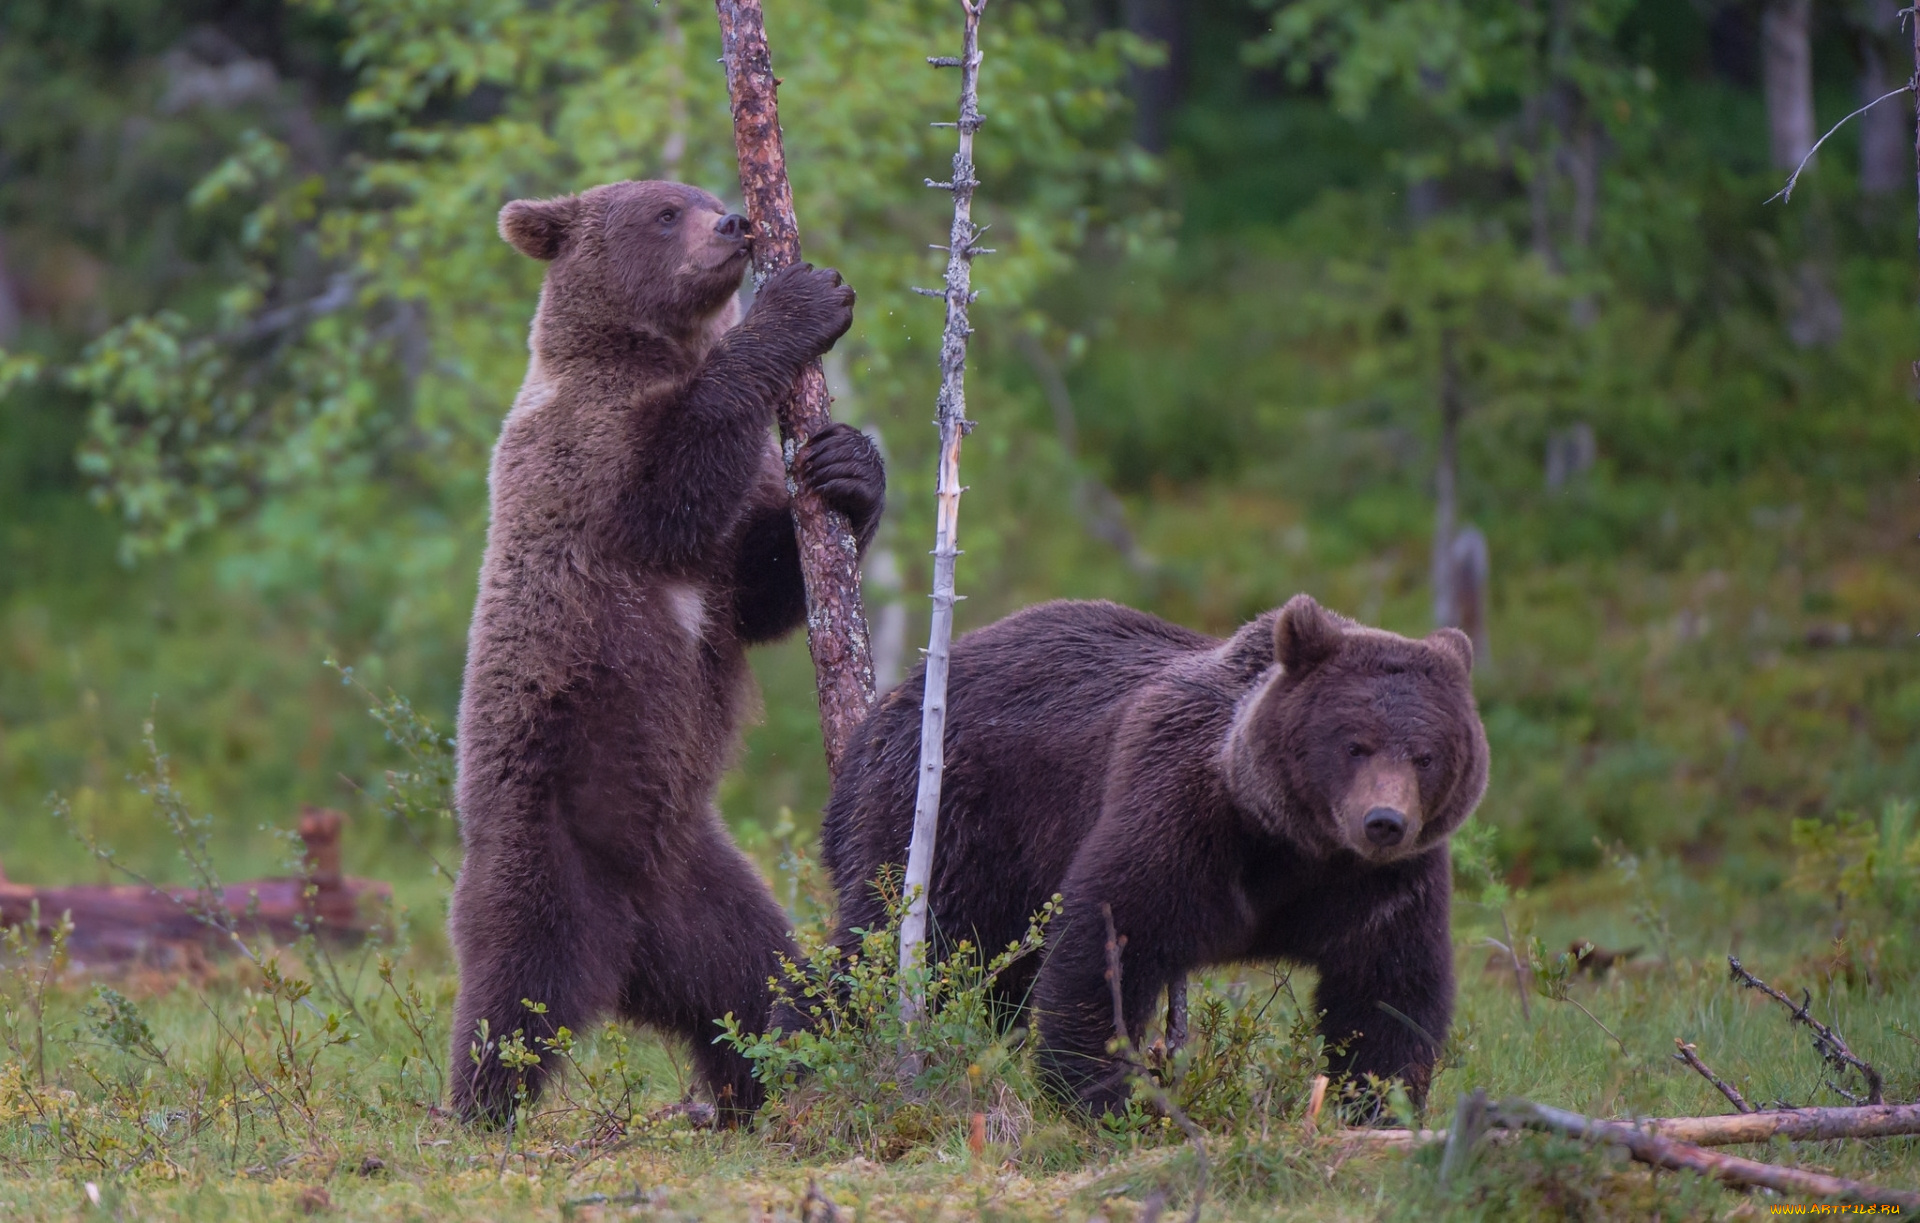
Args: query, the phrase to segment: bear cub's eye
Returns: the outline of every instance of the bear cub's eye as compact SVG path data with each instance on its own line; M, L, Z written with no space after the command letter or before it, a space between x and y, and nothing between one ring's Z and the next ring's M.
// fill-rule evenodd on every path
M1425 769L1431 766L1433 762L1433 755L1423 753L1414 757L1412 762L1418 769Z
M667 208L660 213L658 219L661 224L673 224L678 218L679 214L679 210L675 208Z
M1350 743L1347 748L1347 753L1350 757L1357 758L1363 758L1372 754L1371 749L1357 742L1355 743Z

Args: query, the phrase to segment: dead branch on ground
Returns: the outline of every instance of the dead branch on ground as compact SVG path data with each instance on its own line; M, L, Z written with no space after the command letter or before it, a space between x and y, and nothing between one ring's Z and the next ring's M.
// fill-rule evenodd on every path
M1772 997L1788 1009L1792 1021L1804 1024L1814 1033L1814 1048L1824 1061L1842 1075L1849 1069L1859 1071L1868 1088L1864 1102L1869 1105L1884 1105L1883 1078L1877 1069L1853 1053L1839 1033L1811 1016L1809 1010L1811 999L1810 991L1803 991L1803 1001L1797 1004L1787 995L1745 969L1737 956L1728 955L1730 975L1734 981ZM1830 1079L1827 1084L1838 1094L1857 1105L1862 1101Z
M1673 1059L1682 1062L1694 1070L1725 1096L1739 1113L1750 1113L1755 1111L1737 1089L1717 1076L1698 1055L1696 1046L1675 1036L1674 1041L1677 1050Z

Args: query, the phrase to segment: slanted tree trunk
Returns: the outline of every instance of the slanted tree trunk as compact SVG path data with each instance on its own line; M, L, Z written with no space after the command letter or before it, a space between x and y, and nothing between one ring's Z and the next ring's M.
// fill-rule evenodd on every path
M1860 189L1864 196L1886 196L1902 189L1908 180L1911 153L1908 116L1903 108L1891 101L1867 110L1861 116ZM1890 65L1900 31L1897 0L1870 0L1866 6L1867 22L1859 37L1861 64L1860 101L1863 106L1883 96L1898 85Z
M848 520L811 492L799 488L790 473L799 449L830 421L829 400L822 364L816 360L805 369L793 394L777 408L807 599L808 642L814 665L826 758L830 773L836 773L847 742L871 706L874 690L873 664L862 600L858 544ZM715 0L721 28L741 180L753 237L755 284L800 259L800 244L778 120L776 88L759 0Z
M1762 17L1763 81L1768 115L1770 160L1775 167L1790 170L1801 164L1816 140L1810 34L1811 0L1769 0Z
M925 291L944 298L946 317L941 350L942 381L936 405L940 437L932 615L924 678L919 775L912 832L903 883L909 905L901 927L899 964L904 983L900 1013L904 1023L917 1021L925 1004L913 972L923 963L943 770L948 670L954 606L958 508L963 489L957 474L962 440L971 427L965 412L964 380L970 324L970 272L981 230L971 221L971 204L977 183L972 155L974 134L982 124L977 98L980 58L978 25L988 0L960 0L965 16L962 53L959 58L932 57L931 65L960 69L961 85L957 119L958 142L948 183L926 182L929 187L948 190L954 199L943 291Z

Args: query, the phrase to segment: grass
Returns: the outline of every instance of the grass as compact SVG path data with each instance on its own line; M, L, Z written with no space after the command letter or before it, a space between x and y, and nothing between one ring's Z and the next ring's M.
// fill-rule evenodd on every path
M329 951L311 943L216 962L195 978L131 971L110 979L50 970L45 952L16 946L5 978L4 1053L0 1055L0 1217L30 1219L105 1217L250 1220L312 1214L341 1219L806 1218L809 1184L860 1219L1137 1219L1156 1193L1186 1202L1198 1165L1177 1130L1147 1114L1090 1126L1034 1092L1018 1045L966 1052L976 1065L920 1104L874 1109L876 1070L853 1093L814 1093L811 1123L794 1124L804 1086L752 1132L699 1131L670 1107L685 1096L689 1079L680 1052L614 1026L578 1037L564 1081L515 1132L471 1132L441 1112L453 979L440 941L410 941L399 919L388 934L357 949ZM1736 940L1746 964L1786 989L1812 989L1816 1010L1882 1070L1894 1102L1920 1095L1920 998L1906 980L1848 983L1816 898L1733 896L1653 863L1636 863L1505 901L1507 923L1536 948L1564 947L1575 938L1646 949L1603 979L1570 978L1564 1002L1536 993L1523 1016L1510 967L1484 940L1502 935L1500 913L1463 899L1456 912L1460 1005L1426 1121L1443 1126L1456 1095L1474 1087L1607 1116L1722 1112L1720 1096L1670 1056L1678 1035L1754 1102L1840 1103L1808 1041L1777 1005L1728 981L1723 953ZM1214 1001L1218 1039L1195 1038L1176 1089L1207 1130L1211 1178L1207 1219L1442 1217L1702 1218L1752 1213L1767 1203L1542 1136L1483 1151L1466 1176L1440 1187L1437 1151L1363 1152L1304 1125L1305 1080L1319 1051L1300 1015L1309 976L1252 968L1213 974L1194 992L1196 1018ZM1920 1184L1920 1138L1782 1145L1748 1154L1889 1185ZM871 1121L863 1134L821 1123L818 1114L855 1099ZM985 1153L970 1152L968 1116L989 1116Z

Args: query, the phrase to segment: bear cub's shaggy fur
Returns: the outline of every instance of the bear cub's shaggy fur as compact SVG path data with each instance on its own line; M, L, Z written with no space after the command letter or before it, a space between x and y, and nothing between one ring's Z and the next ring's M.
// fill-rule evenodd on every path
M492 516L471 633L459 720L458 808L466 851L450 917L461 977L452 1042L453 1100L462 1117L501 1120L516 1106L516 1074L498 1059L499 1042L522 1030L528 1044L611 1011L685 1038L724 1116L736 1118L761 1098L745 1059L714 1045L715 1021L730 1012L756 1032L768 1013L767 980L791 945L788 919L720 823L712 798L752 695L743 647L782 635L804 620L805 604L787 489L769 425L805 363L824 354L851 325L854 294L833 271L791 266L767 281L743 321L736 294L749 261L747 223L706 192L674 183L625 181L566 198L510 203L499 216L502 237L529 256L550 262L530 337L529 372L502 430L491 469ZM876 449L855 429L831 426L798 455L797 477L850 517L864 547L881 513L885 481ZM523 1083L536 1095L551 1055Z
M1120 938L1126 1030L1142 1034L1159 993L1198 968L1235 961L1281 959L1318 969L1317 1007L1338 1073L1398 1077L1422 1097L1449 1024L1453 998L1448 837L1474 810L1486 786L1489 754L1470 686L1471 642L1450 628L1416 641L1353 623L1301 595L1222 642L1110 603L1059 602L1032 608L968 635L953 646L938 844L929 900L939 948L966 938L988 951L1008 945L1056 890L1065 900L1039 967L1001 983L1008 1002L1028 1000L1036 1013L1039 1055L1056 1088L1096 1113L1125 1104L1128 1069L1106 1051L1116 1031L1106 968L1106 910ZM916 672L882 701L854 738L826 810L822 851L840 897L838 947L886 920L873 883L883 866L904 862L915 802L923 673Z

